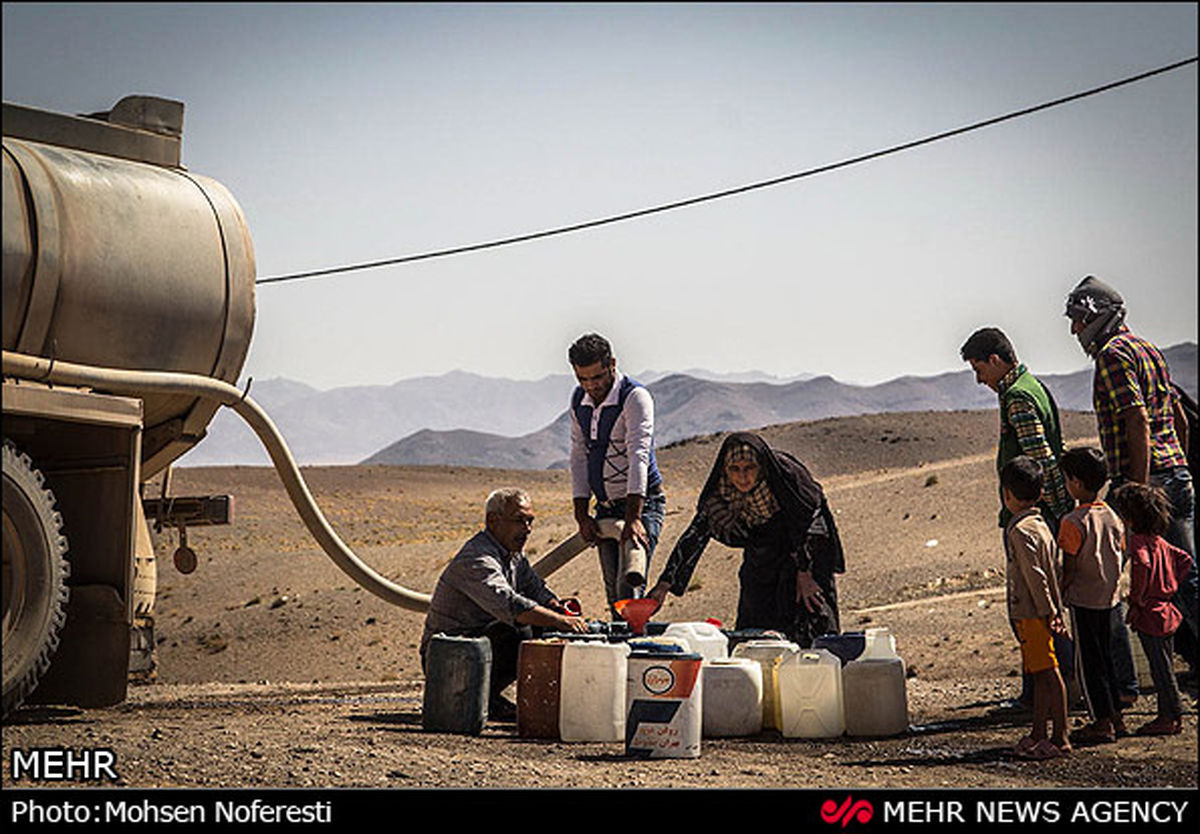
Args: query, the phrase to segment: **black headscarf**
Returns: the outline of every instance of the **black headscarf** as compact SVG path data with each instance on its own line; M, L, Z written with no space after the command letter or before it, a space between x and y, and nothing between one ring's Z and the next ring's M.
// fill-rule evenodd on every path
M803 546L814 517L824 504L823 490L802 463L789 453L771 449L762 438L755 434L746 432L734 432L725 439L697 503L698 512L703 512L711 500L720 494L727 452L743 445L752 447L756 454L760 471L760 481L765 481L782 512L789 538L796 550ZM746 545L745 531L736 529L717 529L712 530L713 538L728 546L739 547Z

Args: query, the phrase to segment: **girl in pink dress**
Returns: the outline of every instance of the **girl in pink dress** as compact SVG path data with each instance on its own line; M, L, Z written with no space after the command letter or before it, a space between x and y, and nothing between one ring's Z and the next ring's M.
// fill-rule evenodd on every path
M1171 601L1181 581L1193 567L1191 557L1187 552L1168 543L1163 537L1171 518L1171 505L1165 493L1158 487L1130 482L1116 490L1110 501L1125 523L1127 536L1126 547L1130 570L1130 584L1127 622L1137 633L1151 669L1157 696L1157 717L1139 729L1136 734L1145 736L1178 734L1181 730L1182 705L1172 663L1173 636L1182 619L1181 613Z

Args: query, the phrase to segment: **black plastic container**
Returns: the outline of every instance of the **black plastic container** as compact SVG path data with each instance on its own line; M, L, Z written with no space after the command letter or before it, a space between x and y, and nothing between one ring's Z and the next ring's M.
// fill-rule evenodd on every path
M485 638L473 638L435 634L427 649L425 670L426 676L422 712L422 727L429 731L476 735L481 733L487 717L492 658L490 642Z

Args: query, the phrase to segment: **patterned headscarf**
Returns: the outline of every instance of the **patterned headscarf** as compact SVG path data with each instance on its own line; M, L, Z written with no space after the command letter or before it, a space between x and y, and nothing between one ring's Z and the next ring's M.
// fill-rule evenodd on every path
M705 507L712 530L729 534L737 532L745 533L751 528L765 523L781 508L766 482L762 465L753 446L743 443L730 446L722 457L720 483ZM732 482L727 473L727 467L732 463L751 463L759 467L758 479L750 491L742 492Z
M802 542L814 512L823 500L821 489L799 462L784 453L775 453L758 436L748 433L734 433L727 438L698 501L698 511L707 516L714 538L728 545L738 546L744 542L750 530L768 521L782 509L786 509L789 527L796 526L797 541ZM759 479L749 492L743 493L734 486L725 471L727 463L754 460L759 466Z

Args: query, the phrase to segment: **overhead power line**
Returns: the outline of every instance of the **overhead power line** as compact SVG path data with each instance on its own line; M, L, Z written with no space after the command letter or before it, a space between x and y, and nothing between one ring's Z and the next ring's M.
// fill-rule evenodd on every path
M496 240L386 259L258 279L255 284L268 284L344 273L456 255L561 235L660 213L782 184L874 160L1046 110L1134 83L1196 63L1197 57L1193 57L1093 88L1002 115L890 147L810 169L716 192L602 218Z

